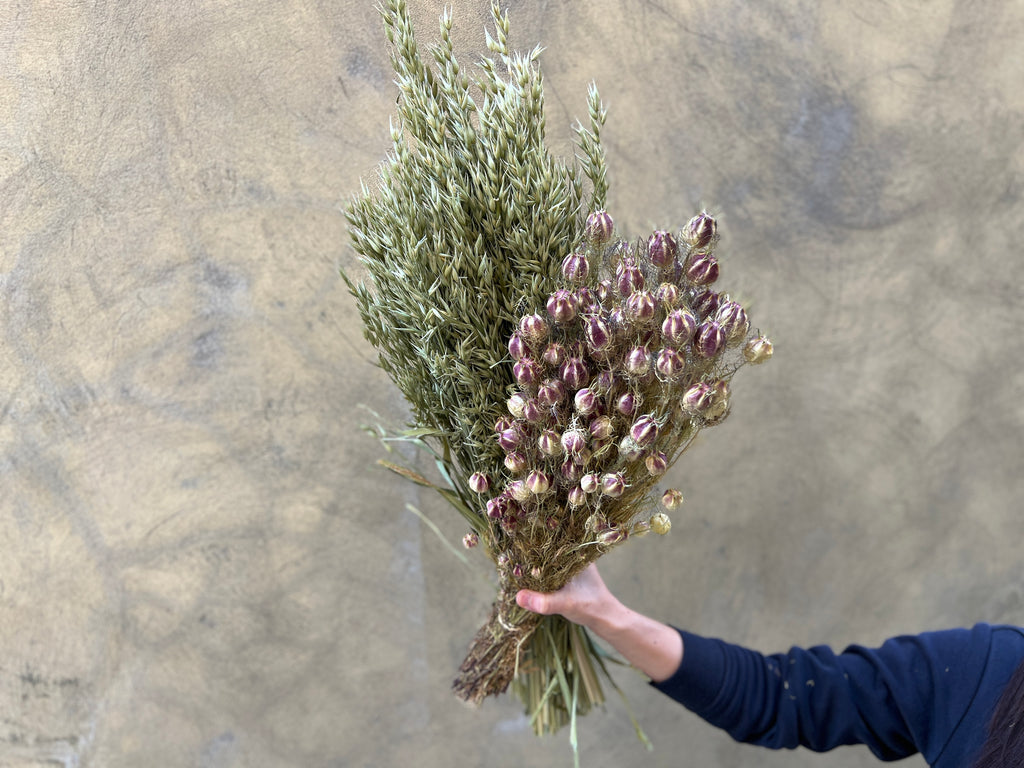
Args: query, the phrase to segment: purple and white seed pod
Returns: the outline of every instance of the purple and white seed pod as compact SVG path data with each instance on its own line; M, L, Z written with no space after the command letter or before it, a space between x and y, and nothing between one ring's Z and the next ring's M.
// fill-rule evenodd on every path
M659 351L656 363L656 368L660 376L664 379L672 379L678 376L684 371L686 363L685 357L676 350L668 347Z
M580 488L586 493L593 493L600 489L601 479L599 475L595 473L589 473L582 476L580 483Z
M667 471L668 462L668 458L664 452L654 452L646 457L645 462L648 472L651 476L656 477L660 476Z
M598 283L596 291L597 298L601 303L602 305L607 306L614 297L614 290L612 281L608 279L604 279Z
M605 320L597 316L592 316L586 319L585 332L588 346L593 350L598 351L606 349L609 345L611 341L611 330Z
M576 392L574 399L575 410L582 415L589 415L595 411L598 405L598 400L593 391L589 388L582 388Z
M506 454L504 461L504 466L512 473L517 474L523 471L527 468L527 460L524 454L518 451L513 451Z
M661 501L662 504L666 509L673 510L679 507L684 502L683 494L677 489L669 489L664 492Z
M557 531L561 524L559 520L554 516L548 516L545 521L546 528L551 531Z
M535 424L542 422L547 418L547 410L534 398L530 398L524 406L522 418L528 423Z
M552 430L544 430L537 439L537 445L540 451L546 455L551 456L559 455L562 452L559 435Z
M627 298L635 291L643 290L645 281L643 274L639 267L631 262L624 262L618 266L616 273L616 284L619 294L622 298Z
M565 360L560 368L560 377L568 389L574 392L583 387L588 383L589 377L589 373L586 365L580 357L573 356Z
M719 267L717 259L711 254L697 252L690 255L685 266L685 274L688 280L695 285L700 286L710 285L718 279L719 273Z
M771 358L773 354L773 346L771 342L767 337L762 335L750 340L745 346L743 350L744 357L750 364L759 364L764 362Z
M712 358L725 346L725 335L722 330L720 325L714 321L705 321L698 329L693 346L694 351L700 356L706 358Z
M543 381L538 389L537 396L538 403L543 407L548 407L556 405L562 401L565 395L565 388L563 384L559 379L552 378Z
M554 367L558 367L564 359L565 355L565 350L563 345L557 342L551 342L546 346L542 356L543 361L548 365Z
M687 413L699 415L703 413L710 405L714 390L712 386L704 382L698 382L687 389L683 395L681 401L681 408Z
M564 324L572 321L577 316L576 298L571 291L564 289L557 289L548 299L546 306L548 313L556 323Z
M631 392L626 392L618 396L615 402L615 406L616 410L626 416L631 416L634 412L636 408L636 396Z
M525 482L529 492L535 495L541 495L545 493L549 490L551 483L551 478L544 472L540 470L534 470L528 476Z
M677 244L673 236L667 231L657 230L649 237L648 244L648 255L652 263L656 266L663 269L672 265L678 250Z
M643 448L635 442L629 435L621 439L617 447L619 456L623 460L627 462L632 462L638 460L643 454Z
M507 408L510 414L515 417L520 418L523 416L523 411L528 399L526 396L521 393L515 393L507 399Z
M507 491L514 500L521 502L525 501L531 498L531 492L530 488L525 480L518 479L510 482L507 486ZM507 511L505 516L508 516Z
M499 445L507 452L513 451L519 446L522 441L522 433L514 426L499 433L498 438Z
M726 337L727 343L736 343L745 338L749 328L749 321L745 309L736 301L725 301L719 308L714 319L720 324Z
M651 363L651 356L649 351L646 346L638 346L630 350L626 356L625 365L625 370L629 375L638 377L646 375L650 371Z
M722 301L719 294L709 289L705 289L696 295L693 300L692 307L697 316L702 319L706 319L714 316L719 308Z
M570 505L574 507L582 506L586 501L586 494L578 485L570 490L567 496L567 500Z
M595 391L595 394L601 394L609 392L615 386L616 380L616 376L614 372L606 368L600 372L596 378L592 387Z
M657 307L653 295L648 291L636 291L626 300L626 310L631 320L640 324L646 324L650 322L654 319Z
M475 532L470 532L465 534L462 540L464 548L471 549L477 546L479 542L479 535Z
M729 412L730 400L730 388L728 382L720 380L713 384L713 389L710 404L705 413L705 418L712 422L716 423L724 419Z
M541 343L547 338L549 330L547 321L540 314L532 314L521 317L519 327L519 331L522 336L531 346L535 347Z
M684 229L684 235L691 247L695 249L699 249L707 247L712 241L717 231L717 224L714 218L709 215L706 211L702 211L701 213L693 217L688 223Z
M490 485L490 481L486 474L479 472L475 472L470 475L468 482L470 487L475 493L480 494L486 493L489 489Z
M584 447L581 451L571 456L574 462L579 466L583 467L589 462L592 457L592 451L588 448Z
M487 501L486 506L486 514L489 519L501 519L508 511L509 498L504 493Z
M639 445L645 447L650 445L658 437L659 428L657 423L653 417L644 415L638 418L631 427L630 432L630 437Z
M614 223L612 218L604 209L589 213L584 230L585 238L595 245L601 245L611 240L614 230Z
M561 478L569 483L573 483L579 480L581 473L579 466L570 458L562 463L559 470Z
M538 382L542 374L542 366L530 357L523 357L513 365L513 374L517 382L522 386L532 386Z
M621 497L627 487L622 473L618 472L604 474L601 479L601 494L614 498Z
M603 440L612 436L613 432L613 424L611 419L606 416L599 416L591 420L589 426L589 430L592 437L597 440Z
M564 431L561 437L561 445L563 450L568 454L572 456L576 456L586 449L587 441L586 435L581 429L575 428Z
M600 545L611 546L620 543L626 540L628 533L626 529L618 526L613 526L597 534L596 540Z
M512 574L515 579L522 579L525 573L524 565L517 563L512 567Z
M561 267L562 273L565 279L571 284L578 285L585 283L590 271L590 264L585 254L581 253L572 253L563 260Z
M510 337L508 345L509 353L513 360L518 360L525 356L528 352L528 346L522 335L518 331L513 333Z
M673 308L679 303L679 288L673 283L666 282L659 285L655 295L657 301L663 306L667 308Z

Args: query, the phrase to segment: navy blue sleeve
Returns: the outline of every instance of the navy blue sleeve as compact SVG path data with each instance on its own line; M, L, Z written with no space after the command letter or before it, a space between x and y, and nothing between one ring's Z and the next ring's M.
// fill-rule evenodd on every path
M824 645L808 649L793 648L787 653L767 656L738 646L680 631L684 647L683 663L672 677L655 686L737 740L773 748L807 747L818 752L849 744L866 744L880 760L897 760L920 751L929 762L940 754L974 696L988 656L990 628L981 624L971 630L962 629L893 638L876 650L853 645L838 655Z

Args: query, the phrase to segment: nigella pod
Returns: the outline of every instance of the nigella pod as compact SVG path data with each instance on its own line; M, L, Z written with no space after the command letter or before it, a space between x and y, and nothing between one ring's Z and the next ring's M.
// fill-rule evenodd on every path
M580 488L586 493L595 493L600 487L601 483L601 479L599 475L595 473L588 473L583 476L580 481Z
M585 450L587 442L586 434L580 429L574 428L565 431L562 435L560 442L563 450L568 454L575 456Z
M592 451L588 448L585 447L570 456L578 466L584 466L589 462L592 457Z
M505 515L508 510L510 497L504 493L489 500L486 504L486 514L489 519L499 519Z
M625 392L616 399L615 406L616 410L624 415L629 416L633 414L636 408L636 396L631 392Z
M706 321L698 328L693 347L695 352L700 356L706 358L712 358L723 348L725 341L725 336L719 324L714 321Z
M598 283L596 291L597 297L602 305L607 305L614 297L614 291L612 281L608 279L604 279Z
M692 305L693 309L701 319L713 317L719 308L721 303L721 299L719 294L709 289L705 289L695 296Z
M743 352L744 358L752 364L759 364L764 362L771 358L773 354L773 346L771 342L767 337L762 335L750 340L744 347Z
M608 438L613 434L613 427L612 420L606 416L599 416L591 420L589 427L590 433L594 439L601 440Z
M589 287L583 286L576 289L577 309L581 314L597 314L601 312L602 308L600 301L594 292Z
M684 501L683 495L678 489L669 489L664 492L661 501L662 504L666 509L673 510L679 507Z
M540 314L531 314L521 318L519 326L519 332L529 344L535 346L544 341L547 337L549 330L547 321Z
M514 480L507 485L507 490L511 497L517 501L522 502L531 498L532 493L531 489L526 480Z
M630 350L626 357L625 364L625 371L632 376L643 376L649 372L651 364L651 354L645 346L639 346Z
M659 535L666 535L671 529L671 521L668 515L659 512L651 516L648 522L649 522L650 530Z
M514 422L509 417L501 416L496 421L494 427L494 431L499 434L504 431L513 427Z
M542 368L536 361L528 357L523 357L513 365L513 374L517 382L522 386L530 386L536 384L542 374Z
M591 349L595 351L600 351L607 348L611 340L611 332L607 323L601 318L596 316L592 316L586 319L585 331L587 342Z
M695 252L687 259L685 267L685 274L688 280L695 285L702 286L710 285L718 279L719 273L719 267L717 259L710 254Z
M704 415L708 421L717 423L725 418L729 411L730 397L730 388L728 383L724 380L716 381L713 386L709 405Z
M702 211L701 213L693 217L688 223L684 229L684 236L692 248L699 249L707 247L712 241L717 231L717 224L714 218L709 215L706 211Z
M489 479L486 474L479 472L474 472L469 476L468 483L470 487L475 493L480 494L486 493L489 489L490 485Z
M738 302L732 301L725 301L719 308L715 317L726 336L727 343L735 343L741 341L746 335L749 329L749 322L746 312Z
M625 490L626 486L625 480L622 473L616 472L614 473L607 473L601 477L601 493L610 497L615 498L621 497Z
M617 267L616 276L616 286L621 297L628 298L634 291L643 290L645 282L643 274L639 267L631 262L625 261Z
M594 382L593 387L596 393L601 394L609 392L615 386L616 380L616 376L613 371L606 369L599 373Z
M613 526L605 530L600 532L596 537L597 542L602 545L612 546L626 540L628 533L626 529L618 526Z
M590 264L585 254L581 253L572 253L564 259L561 266L562 274L568 282L575 285L579 285L585 283L590 271Z
M515 579L522 579L524 575L525 570L522 564L517 563L513 567L512 574Z
M676 255L678 247L674 238L669 232L659 230L654 232L649 238L648 243L648 255L652 263L659 268L665 268L672 265Z
M545 408L541 406L537 400L531 398L524 404L522 417L525 421L535 424L545 420L546 416Z
M649 474L654 477L662 476L667 470L668 462L668 458L664 452L654 452L646 457L645 464Z
M558 367L564 359L565 355L565 350L563 345L557 342L550 342L546 347L542 355L543 361L548 365L554 367Z
M507 401L507 406L509 413L518 418L522 418L524 408L527 402L528 398L521 393L514 393Z
M611 240L614 230L614 223L612 217L604 210L599 210L589 214L586 223L584 231L585 237L592 243L596 245L601 245Z
M517 474L525 470L527 466L527 459L520 451L513 451L506 454L504 461L504 466L512 473Z
M699 415L703 413L710 405L713 394L713 387L705 382L698 382L687 389L681 400L681 408L686 412Z
M653 443L657 437L659 429L656 421L650 416L645 415L637 419L630 428L630 436L638 445L646 447Z
M594 412L598 406L598 402L597 398L592 390L588 388L582 388L576 392L574 399L575 410L582 415L588 415Z
M546 455L551 456L557 455L561 453L561 449L560 438L558 434L552 430L544 430L538 438L537 443L539 450Z
M672 379L678 376L684 371L686 363L684 356L674 349L666 347L659 351L656 363L656 368L660 376L664 379Z
M627 462L633 462L640 458L643 454L643 449L630 436L626 436L618 443L618 454L621 459Z
M567 496L567 500L570 505L574 507L582 506L586 501L586 494L580 487L576 486L570 490Z
M512 451L518 447L522 440L522 436L519 430L514 426L499 433L498 438L499 445L507 452Z
M668 314L662 324L662 333L665 339L672 344L681 345L687 343L694 334L696 327L696 319L691 312L684 308L680 308L672 311Z
M551 479L546 473L540 470L534 470L528 476L525 482L527 487L532 494L537 495L541 495L547 492L551 484Z
M475 532L471 532L466 534L465 534L462 541L464 548L469 549L476 547L479 542L479 535Z
M518 360L525 356L528 351L528 347L522 335L517 331L512 334L509 340L508 346L509 352L513 360Z
M644 324L651 322L654 318L656 311L656 305L653 295L648 291L637 291L628 297L626 304L626 310L631 319L637 323Z
M663 306L667 308L673 308L679 303L679 288L673 283L666 282L659 285L655 295L657 301Z
M537 401L541 406L548 407L555 405L561 402L565 395L564 386L560 380L552 378L544 381L538 389L537 396Z
M560 474L563 479L569 482L574 482L580 479L581 470L571 458L565 460L560 467Z
M586 385L589 379L589 373L585 364L579 357L573 356L564 361L560 369L560 376L565 385L574 392Z
M576 298L571 291L564 289L557 289L548 299L546 306L548 313L556 323L563 324L570 322L575 318L577 313L576 306Z

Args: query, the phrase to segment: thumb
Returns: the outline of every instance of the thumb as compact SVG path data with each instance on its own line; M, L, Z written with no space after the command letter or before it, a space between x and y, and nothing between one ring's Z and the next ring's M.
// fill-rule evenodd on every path
M546 594L526 589L521 589L516 596L516 601L519 606L527 610L540 614L545 615L551 612L548 605L549 602Z

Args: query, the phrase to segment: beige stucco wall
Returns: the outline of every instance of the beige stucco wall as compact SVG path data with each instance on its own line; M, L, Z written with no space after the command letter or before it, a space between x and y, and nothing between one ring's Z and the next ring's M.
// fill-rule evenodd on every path
M536 741L510 697L470 711L448 694L448 683L492 596L482 555L467 570L404 506L419 506L455 541L463 527L444 505L373 466L380 446L359 430L373 409L394 424L404 419L403 400L375 367L337 268L354 263L338 207L385 155L395 96L374 4L352 0L11 1L0 4L0 767L566 766L572 763L565 737ZM1024 419L1024 279L1022 4L768 2L513 2L513 44L544 47L550 144L568 155L571 122L585 115L586 82L595 79L610 110L606 134L612 177L610 208L627 233L682 224L702 203L721 213L723 276L777 343L774 361L738 375L734 413L672 471L688 500L669 538L631 543L602 561L606 579L631 605L683 626L777 651L792 643L878 642L890 634L985 621L1023 622L1020 492ZM617 676L656 749L641 750L618 698L580 723L585 766L869 766L867 752L771 754L730 743L624 670ZM455 2L457 40L467 64L483 51L484 1ZM412 3L423 37L434 36L440 3Z

